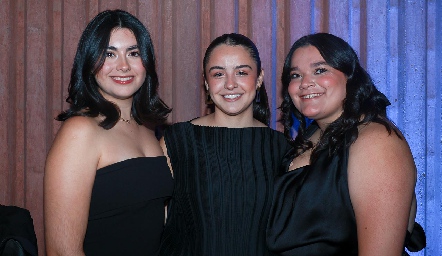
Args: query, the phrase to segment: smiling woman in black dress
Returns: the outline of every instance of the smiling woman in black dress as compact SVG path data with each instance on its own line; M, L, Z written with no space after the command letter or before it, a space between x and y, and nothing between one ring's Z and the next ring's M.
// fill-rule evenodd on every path
M173 187L173 181L163 152L152 128L156 124L164 122L170 110L157 95L158 81L155 69L155 61L152 43L148 31L138 19L124 11L116 10L99 13L87 26L81 37L73 65L67 102L71 104L69 109L59 115L56 119L63 122L47 158L44 181L44 210L46 247L47 255L156 255L158 249L164 222L164 211L165 203L171 195Z

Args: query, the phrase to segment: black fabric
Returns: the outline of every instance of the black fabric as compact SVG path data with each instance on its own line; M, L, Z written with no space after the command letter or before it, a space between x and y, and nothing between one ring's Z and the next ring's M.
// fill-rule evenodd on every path
M146 157L130 159L97 170L96 176L92 192L89 219L84 244L85 255L156 255L159 245L164 223L164 211L165 203L171 196L173 189L173 182L171 174L164 156L158 157Z
M424 230L420 224L416 222L415 222L411 233L407 231L407 235L406 239L405 246L410 252L416 252L421 250L426 247L426 235Z
M301 255L305 256L314 255L358 255L356 222L349 194L347 178L347 172L348 150L344 150L338 154L328 163L325 153L321 155L315 165L302 167L282 174L276 179L273 206L270 214L267 233L267 243L272 252L278 255Z
M29 255L34 256L38 255L37 241L32 218L29 211L26 209L15 206L8 206L0 205L0 256L13 255Z
M12 238L2 241L0 248L0 255L3 256L27 256L31 254L27 253L25 249L21 246L20 242Z
M348 178L347 173L349 149L344 149L337 153L331 160L327 160L327 152L322 152L316 163L290 171L284 171L276 178L273 205L270 213L267 234L267 242L270 249L277 255L287 256L296 255L308 256L327 255L358 255L358 248L356 222L348 187ZM408 234L404 245L411 251L418 251L425 247L425 233L419 224L415 223L412 234ZM312 135L317 128L317 123L312 123L307 132L307 137ZM292 159L287 156L284 162L287 168ZM404 255L408 255L404 250Z
M194 256L203 255L252 255L256 256L269 254L265 244L265 230L272 197L274 179L288 146L287 142L282 134L267 127L257 128L227 128L198 126L187 122L173 125L165 131L165 140L175 179L175 187L160 250L160 255L190 255Z

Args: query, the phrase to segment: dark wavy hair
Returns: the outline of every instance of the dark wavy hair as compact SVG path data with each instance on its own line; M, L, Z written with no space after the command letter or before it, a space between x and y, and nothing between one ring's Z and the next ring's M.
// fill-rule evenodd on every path
M68 109L57 116L55 120L64 121L73 116L81 116L96 117L102 114L105 118L98 124L105 129L110 129L117 123L120 117L120 110L117 105L105 99L99 91L95 76L103 66L105 59L105 55L110 39L111 33L118 28L126 28L132 31L136 39L140 53L143 65L146 70L146 78L140 89L133 96L133 101L131 111L131 115L138 124L160 124L164 122L171 110L160 98L157 92L158 86L158 79L155 66L155 60L153 44L149 33L145 26L135 17L126 11L120 10L107 10L100 13L91 20L82 34L78 46L71 72L71 76L68 91L68 96L66 100L70 105Z
M302 37L293 44L285 60L282 73L281 80L283 86L282 91L283 101L280 108L282 113L281 120L280 120L284 127L284 133L287 138L296 149L295 157L300 154L313 147L306 134L306 118L294 105L288 92L292 56L297 49L306 46L313 46L318 50L328 65L344 73L347 79L346 88L346 97L343 103L343 112L341 116L327 127L313 151L310 160L312 164L317 158L320 151L327 150L329 157L339 150L350 146L358 138L358 125L374 122L384 125L391 135L392 130L401 138L400 132L386 116L386 108L390 103L386 96L376 88L370 76L360 64L357 54L347 42L340 38L331 34L325 33L316 33ZM294 121L293 116L300 122L298 134L294 140L290 137L290 130ZM349 133L349 137L345 136Z
M241 34L233 33L228 34L224 34L218 37L212 41L206 50L203 61L203 68L204 70L203 75L206 80L206 67L209 60L214 49L218 46L223 44L231 46L241 46L245 48L249 53L252 58L255 62L257 66L257 71L259 76L261 69L261 61L258 50L255 44L247 37ZM264 124L269 125L270 119L270 112L267 95L264 83L263 81L255 97L259 97L259 103L255 99L253 102L253 117Z

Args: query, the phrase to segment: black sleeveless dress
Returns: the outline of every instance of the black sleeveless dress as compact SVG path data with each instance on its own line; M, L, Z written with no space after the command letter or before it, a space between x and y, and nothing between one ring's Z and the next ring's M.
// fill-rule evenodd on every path
M282 173L276 180L273 204L268 223L267 242L271 251L277 255L327 256L336 255L358 255L356 221L349 193L347 177L348 148L335 155L331 161L326 161L326 153L322 154L316 163L287 172Z
M339 150L331 159L327 159L327 152L322 152L315 164L295 169L289 172L284 171L276 178L273 205L269 217L267 233L267 241L269 249L276 255L291 256L299 255L306 256L358 255L357 229L355 216L349 193L347 172L349 152L349 148ZM412 246L413 251L421 250L425 245L426 238L423 230L419 232L420 225L416 223L413 231L414 239L407 238L403 244ZM318 128L315 122L307 131L307 138ZM293 158L286 157L283 164L288 167ZM289 152L287 156L293 155ZM404 250L404 255L408 255Z
M173 180L165 156L157 157L144 157L125 160L97 170L95 181L93 186L88 223L84 244L85 255L157 255L157 253L164 224L164 209L165 203L171 196L173 189Z
M186 255L199 256L226 255L230 256L237 255L269 255L265 242L265 231L272 198L274 177L277 173L284 155L289 147L283 134L267 127L235 128L209 127L198 126L187 122L173 125L166 130L164 136L174 175L175 187L169 210L169 214L163 235L160 251L160 255Z

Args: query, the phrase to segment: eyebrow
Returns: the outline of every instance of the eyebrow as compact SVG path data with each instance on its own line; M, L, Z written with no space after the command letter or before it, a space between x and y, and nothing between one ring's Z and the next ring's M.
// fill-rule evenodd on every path
M251 68L249 69L253 70L251 66L246 64L242 65L239 65L234 68L236 69L247 68ZM219 69L223 70L226 68L219 66L212 66L211 68L210 66L209 72L215 69Z
M139 45L134 45L130 46L126 49L129 51L140 48L137 46ZM107 48L108 50L112 50L116 51L117 49L116 47L112 46L108 46Z
M313 67L317 67L323 65L330 65L326 62L324 61L320 61L318 62L313 63L309 66ZM291 66L290 71L295 71L300 69L297 67L292 67Z

